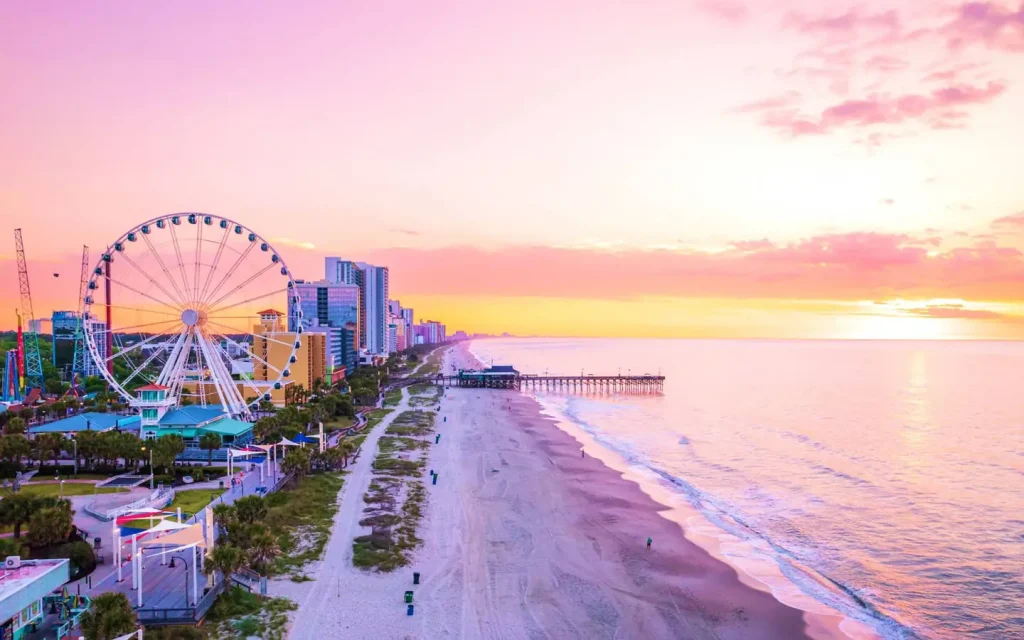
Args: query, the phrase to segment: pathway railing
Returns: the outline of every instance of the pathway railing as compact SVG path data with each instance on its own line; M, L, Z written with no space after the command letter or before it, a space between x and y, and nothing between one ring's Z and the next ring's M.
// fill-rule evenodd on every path
M173 488L166 487L155 490L151 494L133 502L113 509L102 510L94 508L91 503L85 506L86 512L101 520L108 521L115 519L117 517L138 509L149 508L156 508L160 509L167 506L174 500L175 492Z

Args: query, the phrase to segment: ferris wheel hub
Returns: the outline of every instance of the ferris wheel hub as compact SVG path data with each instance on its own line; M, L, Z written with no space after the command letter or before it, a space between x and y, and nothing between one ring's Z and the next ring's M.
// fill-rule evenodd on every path
M201 313L194 309L185 309L181 314L181 320L184 325L189 326L194 326L199 323L201 317Z

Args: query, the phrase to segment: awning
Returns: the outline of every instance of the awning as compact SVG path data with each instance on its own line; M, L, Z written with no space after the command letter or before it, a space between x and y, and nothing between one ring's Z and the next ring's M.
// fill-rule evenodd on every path
M286 438L282 438L280 442L275 444L282 446L299 446L299 444L290 440Z
M300 443L319 443L319 437L314 438L313 437L309 437L303 434L298 434L295 439L295 442Z
M264 455L264 451L260 450L254 451L249 451L241 449L228 449L228 453L232 458L252 456Z
M143 542L141 546L145 548L175 546L197 545L205 548L206 544L203 533L203 527L202 523L196 523L185 528L169 534L162 537Z

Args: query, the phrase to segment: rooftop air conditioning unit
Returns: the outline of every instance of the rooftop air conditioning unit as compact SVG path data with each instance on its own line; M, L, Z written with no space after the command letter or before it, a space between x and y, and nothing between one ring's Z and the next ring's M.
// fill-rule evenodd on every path
M20 568L21 562L20 556L8 556L5 560L5 569L16 569Z

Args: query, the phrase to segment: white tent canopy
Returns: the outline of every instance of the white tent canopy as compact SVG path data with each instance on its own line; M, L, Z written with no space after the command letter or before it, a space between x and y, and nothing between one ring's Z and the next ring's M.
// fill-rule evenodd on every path
M206 543L203 532L203 528L201 523L196 523L159 538L142 542L141 545L144 548L159 547L165 547L169 546L174 547L194 545L206 548Z

